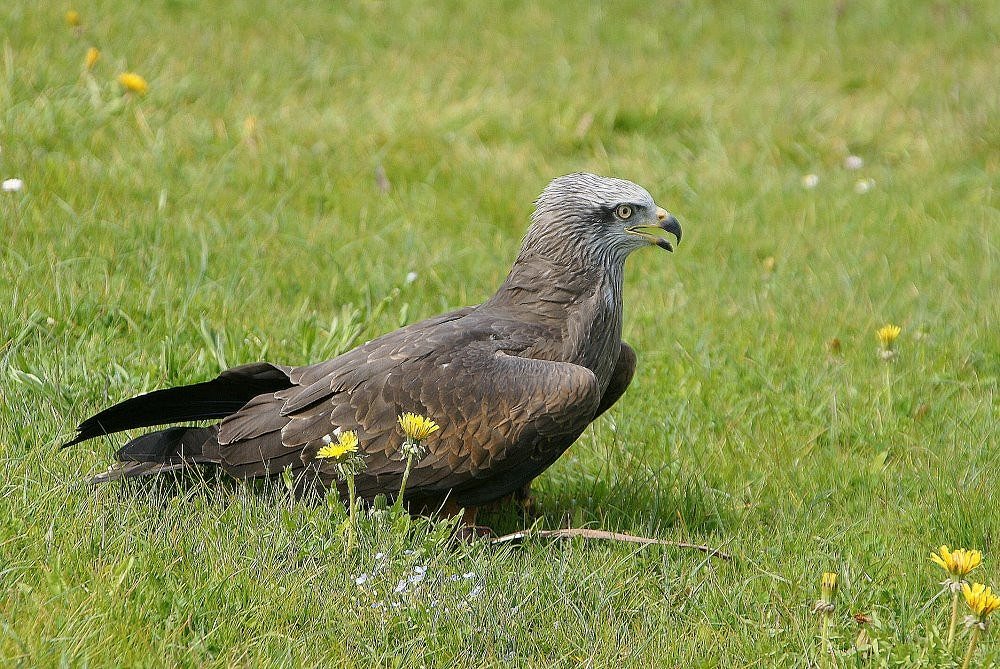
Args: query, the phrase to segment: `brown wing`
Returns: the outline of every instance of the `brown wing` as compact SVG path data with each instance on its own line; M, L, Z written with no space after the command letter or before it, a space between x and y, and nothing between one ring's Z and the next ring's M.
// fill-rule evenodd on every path
M369 467L358 480L359 493L367 497L397 490L405 463L399 451L403 438L395 418L403 411L414 411L434 419L442 428L428 440L429 454L413 467L407 488L414 497L431 496L453 490L458 502L469 504L498 497L540 473L579 436L596 412L600 398L598 383L590 369L568 363L523 358L517 355L551 334L542 329L468 310L399 330L324 364L291 370L292 388L258 398L222 423L219 438L223 463L237 474L273 473L288 465L317 467L324 481L333 480L333 466L312 459L324 436L339 430L357 430Z

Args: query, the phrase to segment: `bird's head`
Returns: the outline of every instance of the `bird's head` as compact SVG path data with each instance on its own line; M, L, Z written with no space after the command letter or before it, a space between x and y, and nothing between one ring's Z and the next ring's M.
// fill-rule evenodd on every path
M554 179L537 198L531 225L525 237L523 249L532 249L551 254L583 256L604 263L620 263L634 250L655 245L672 252L673 246L664 233L672 234L680 242L681 228L676 218L657 205L645 189L629 181L586 173L574 173Z

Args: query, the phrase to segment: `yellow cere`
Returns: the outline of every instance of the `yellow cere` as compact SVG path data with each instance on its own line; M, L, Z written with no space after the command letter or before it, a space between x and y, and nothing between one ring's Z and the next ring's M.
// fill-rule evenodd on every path
M320 459L329 459L338 460L349 454L357 453L359 446L359 440L355 431L345 431L339 435L338 440L330 443L320 448L317 453L316 457Z
M992 589L981 583L977 583L971 586L968 584L963 584L963 592L966 601L969 606L978 619L982 622L989 615L1000 608L1000 598L992 592Z
M423 441L431 434L439 429L439 425L429 418L410 412L406 412L398 417L398 421L405 435L410 439L416 441Z

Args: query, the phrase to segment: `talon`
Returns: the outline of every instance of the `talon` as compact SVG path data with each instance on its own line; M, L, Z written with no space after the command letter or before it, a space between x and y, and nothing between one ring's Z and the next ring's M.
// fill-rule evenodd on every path
M495 532L489 527L478 525L460 525L455 532L455 538L464 542L471 543L481 539L491 539L497 536Z

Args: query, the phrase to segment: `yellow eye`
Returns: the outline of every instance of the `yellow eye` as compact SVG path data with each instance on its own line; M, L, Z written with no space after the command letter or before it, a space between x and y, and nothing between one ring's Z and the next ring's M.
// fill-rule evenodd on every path
M617 206L615 212L616 216L622 220L625 220L631 217L633 213L633 210L631 206L625 204L621 204Z

